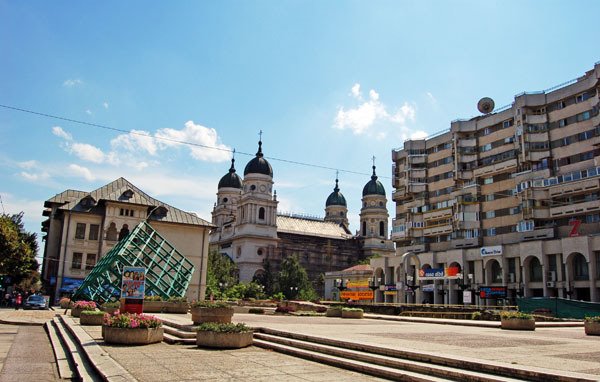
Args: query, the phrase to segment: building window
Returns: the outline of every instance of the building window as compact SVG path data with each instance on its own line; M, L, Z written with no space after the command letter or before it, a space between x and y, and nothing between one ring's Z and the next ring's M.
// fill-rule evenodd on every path
M99 230L99 225L95 224L90 224L90 229L88 238L90 239L88 240L98 240Z
M493 227L486 230L486 236L496 236L496 229L497 228Z
M576 254L573 260L573 266L574 280L579 281L585 281L589 279L588 265L586 260L582 254Z
M363 222L362 227L362 236L366 236L367 231L366 222Z
M264 220L265 218L265 210L262 206L259 210L258 218L261 220Z
M493 177L486 177L488 178L484 178L484 184L492 184L494 181Z
M121 231L120 229L118 240L120 241L124 238L128 236L130 232L127 224L124 224L122 227Z
M117 239L117 233L116 224L113 222L111 222L106 232L106 240L111 241L116 241Z
M120 216L123 216L134 217L134 210L126 209L121 208L120 211Z
M84 223L77 223L76 227L75 238L76 239L82 239L82 241L85 237L86 224Z
M86 259L86 270L92 270L96 263L96 254L87 254Z
M486 211L485 213L485 217L486 219L490 219L495 217L495 210L491 210L493 211Z
M81 269L82 263L82 253L74 252L73 255L71 267L73 269Z
M535 282L541 282L543 279L542 270L542 266L537 258L534 257L530 262L529 273L529 275L530 281Z
M491 273L492 283L502 283L502 269L499 263L499 262L494 260L492 263L491 268Z
M383 221L382 220L379 224L379 236L385 236L385 226Z

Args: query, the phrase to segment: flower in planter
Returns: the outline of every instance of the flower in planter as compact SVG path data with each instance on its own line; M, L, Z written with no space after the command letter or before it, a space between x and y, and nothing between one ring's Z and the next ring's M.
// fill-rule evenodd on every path
M600 323L600 316L586 316L585 318L585 322L589 322Z
M516 319L533 320L533 315L521 312L515 311L505 311L501 312L501 319L509 320L510 319Z
M343 310L341 311L352 312L364 312L362 308L353 308L345 307L341 309Z
M111 301L107 302L106 302L101 305L102 308L120 308L120 303L119 301L109 302Z
M207 322L199 325L196 330L200 332L207 332L230 333L246 333L251 332L254 330L242 323L235 324L231 323L221 323Z
M186 297L172 296L170 298L169 296L168 302L181 303L185 303L187 302L187 298Z
M83 301L76 301L72 307L74 309L80 309L84 311L91 311L96 310L96 303L93 301L85 301L81 300Z
M96 311L86 310L81 312L81 316L104 316L106 313L102 311Z
M154 316L142 314L121 313L117 313L111 316L107 314L104 315L104 320L103 324L104 326L120 328L158 328L162 326L162 321Z
M66 297L64 297L59 300L59 304L60 308L65 309L70 307L73 303L70 298Z
M148 295L144 297L145 302L146 301L163 301L162 297L158 295Z
M203 300L201 301L197 301L192 303L191 306L193 308L226 308L231 306L226 302L224 301L213 301Z

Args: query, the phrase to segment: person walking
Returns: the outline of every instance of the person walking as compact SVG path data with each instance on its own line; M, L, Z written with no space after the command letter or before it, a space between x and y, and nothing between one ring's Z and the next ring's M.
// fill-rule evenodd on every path
M21 307L22 301L22 295L19 293L18 293L15 299L15 310L17 310Z

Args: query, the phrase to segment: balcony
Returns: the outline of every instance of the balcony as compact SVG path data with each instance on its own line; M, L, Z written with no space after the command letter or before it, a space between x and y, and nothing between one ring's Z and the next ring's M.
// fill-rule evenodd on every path
M411 168L409 169L408 170L408 175L406 175L410 178L426 178L427 176L427 170L424 168Z
M406 231L403 231L399 232L392 232L391 235L391 239L392 241L401 240L405 240L407 236L407 232Z
M453 211L452 212L452 207L448 207L448 208L439 209L425 212L423 214L423 220L431 220L435 219L448 218L452 217Z
M529 161L537 162L540 161L545 158L549 158L550 156L550 151L548 150L544 150L542 151L529 151L526 156Z
M568 194L575 193L584 193L590 192L593 190L598 190L600 187L600 179L596 178L588 179L587 180L563 183L549 187L549 193L551 197Z
M555 228L539 228L541 229L536 229L532 231L524 232L520 233L522 241L539 240L546 239L551 239L555 237Z
M402 253L408 252L419 253L428 251L429 247L429 245L424 243L422 244L416 244L405 246L397 246L396 250Z
M455 229L461 230L480 229L480 221L474 220L460 220L454 222Z
M477 141L475 138L467 139L461 139L459 138L457 142L457 146L462 148L475 147L477 146Z
M482 242L481 238L477 237L476 238L460 239L455 239L451 241L451 246L456 249L461 248L465 248L481 246Z
M546 219L550 218L550 208L548 207L525 207L527 208L523 208L523 218L526 219Z
M435 236L447 234L453 232L453 228L451 224L445 224L443 225L439 225L423 229L423 236Z
M456 120L451 122L451 132L455 133L466 132L475 132L477 128L476 120Z
M529 133L525 134L524 138L525 142L546 142L549 140L548 133L546 132L541 132L539 133Z
M528 124L540 124L547 123L548 119L546 114L535 115L533 114L528 114L523 117L525 117L524 122Z
M457 173L457 179L462 180L469 180L473 179L473 171L471 170L459 170Z
M600 202L597 200L590 201L581 203L570 204L565 206L555 207L550 207L550 216L551 218L582 214L593 213L597 213L600 209Z
M408 163L411 164L425 164L426 162L426 154L418 154L414 155L409 155L408 158Z
M406 187L401 187L392 192L392 200L394 201L398 201L403 199L407 197Z
M469 163L477 160L477 154L460 154L458 158L459 163Z
M480 167L475 169L473 173L475 177L479 177L488 176L497 173L505 171L509 169L517 167L517 161L516 157L511 159L507 160Z
M416 193L425 192L427 189L427 184L425 183L410 183L408 186L408 192L411 193Z

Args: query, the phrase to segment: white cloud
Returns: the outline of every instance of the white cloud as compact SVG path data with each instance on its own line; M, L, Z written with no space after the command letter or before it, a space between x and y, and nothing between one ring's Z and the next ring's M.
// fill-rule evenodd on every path
M437 100L433 95L431 92L426 92L427 97L428 97L432 104L437 104Z
M27 180L33 182L35 182L48 179L51 176L46 172L44 171L40 173L33 173L24 171L20 173L21 177L22 177Z
M103 107L106 109L110 108L109 107L109 103L105 101L104 103L103 101Z
M59 126L54 126L52 129L53 134L68 141L71 141L72 139L72 135L69 133L65 131Z
M29 160L31 161L20 162L19 161L18 166L26 170L35 168L38 166L38 162L34 160Z
M85 111L87 113L85 114L92 115L92 111L88 109Z
M415 131L410 137L410 139L414 140L425 139L425 138L430 135L427 132L423 131Z
M156 132L155 137L162 139L158 141L161 148L177 146L182 145L177 142L188 142L196 145L188 145L192 157L199 160L213 162L221 162L230 160L230 147L222 144L215 129L196 124L192 121L187 121L183 130L178 130L169 128L161 129Z
M72 87L76 86L84 84L83 83L83 81L79 79L68 79L63 82L63 86L68 87Z
M75 176L82 177L86 180L88 181L92 181L96 179L95 177L89 169L85 167L77 165L78 164L69 164L68 168L71 174Z
M352 87L351 94L355 98L362 102L354 108L345 109L344 107L339 107L334 123L334 128L342 130L350 130L357 135L363 134L372 129L379 123L395 124L394 128L409 129L406 125L409 121L414 121L416 116L416 110L414 106L406 102L394 113L390 114L387 110L386 106L381 102L379 93L372 89L369 92L369 99L365 101L362 99L360 91L360 84L357 83ZM387 135L385 132L377 131L373 133L379 139L383 138Z
M89 144L83 143L73 143L71 146L71 151L78 157L83 160L88 161L95 163L100 163L104 162L105 158L105 154L101 150L94 146Z
M122 134L111 140L111 146L113 150L122 148L128 151L133 152L140 150L145 151L151 155L155 155L157 151L158 147L151 133L141 130L131 130L130 134Z

